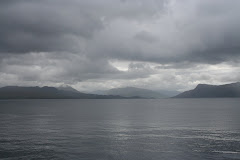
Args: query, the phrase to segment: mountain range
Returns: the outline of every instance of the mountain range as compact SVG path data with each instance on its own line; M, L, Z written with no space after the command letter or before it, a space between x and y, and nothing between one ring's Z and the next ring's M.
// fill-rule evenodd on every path
M99 95L82 93L72 88L66 87L54 88L56 87L46 87L48 86L42 87L28 87L10 86L6 86L8 87L4 87L0 88L0 99L121 99L126 97L117 96Z
M155 91L147 89L132 87L127 87L123 88L116 88L108 90L100 90L92 92L92 93L102 95L117 95L125 97L135 97L133 96L144 98L152 98L156 99L161 98L165 98L177 95L180 92L174 91Z
M197 85L195 89L191 90L178 94L178 91L162 91L162 93L155 91L146 89L131 87L120 88L116 88L108 90L100 91L95 91L91 93L83 93L69 86L61 86L56 88L54 87L37 87L39 86L33 87L29 87L9 86L0 88L0 99L117 99L148 98L152 98L156 99L161 98L166 98L170 97L175 98L225 98L230 97L234 98L236 97L240 97L240 82L236 82L238 83L234 83L222 85L215 85L201 84Z
M232 98L236 97L240 97L240 82L236 82L238 83L234 83L222 85L215 85L201 84L197 85L197 87L196 88L192 90L186 91L174 97L175 98L228 98L232 97Z

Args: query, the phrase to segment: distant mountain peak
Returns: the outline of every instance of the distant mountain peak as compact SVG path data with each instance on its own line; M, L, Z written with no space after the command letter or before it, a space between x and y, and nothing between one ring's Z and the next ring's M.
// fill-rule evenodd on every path
M58 88L57 86L57 89L65 91L78 92L79 92L79 91L68 85L64 84L62 86L61 84Z

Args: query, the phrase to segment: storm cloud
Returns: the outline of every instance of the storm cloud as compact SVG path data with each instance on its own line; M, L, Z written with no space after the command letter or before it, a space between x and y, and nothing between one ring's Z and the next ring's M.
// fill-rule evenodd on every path
M240 12L240 1L234 0L184 0L180 1L174 0L90 0L5 0L0 0L0 85L52 85L69 84L79 89L90 90L129 86L163 89L172 89L181 90L192 87L198 83L209 83L218 84L239 81L240 77L239 69L240 51L240 23L238 19Z

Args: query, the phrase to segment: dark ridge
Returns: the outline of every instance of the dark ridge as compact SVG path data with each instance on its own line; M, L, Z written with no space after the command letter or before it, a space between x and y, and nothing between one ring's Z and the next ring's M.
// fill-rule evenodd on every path
M110 95L105 95L87 94L76 91L59 90L59 89L52 87L45 86L43 87L37 87L39 86L33 87L28 87L10 86L6 86L8 87L4 87L0 88L0 99L121 99L125 98L125 97ZM136 97L130 97L133 98L138 98Z
M240 82L238 82L236 83L227 84L221 85L215 85L201 84L197 85L195 89L187 91L184 92L172 98L233 98L240 97Z

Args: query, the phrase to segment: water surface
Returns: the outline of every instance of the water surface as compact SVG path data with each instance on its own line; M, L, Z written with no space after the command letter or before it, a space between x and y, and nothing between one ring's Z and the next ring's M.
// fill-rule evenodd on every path
M0 101L0 159L58 159L111 160L157 160L161 159L168 160L201 160L205 159L228 160L233 160L240 159L240 99L160 99L158 100L4 100Z

